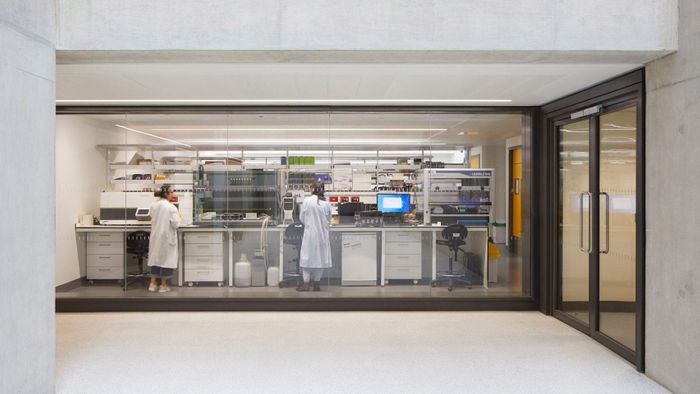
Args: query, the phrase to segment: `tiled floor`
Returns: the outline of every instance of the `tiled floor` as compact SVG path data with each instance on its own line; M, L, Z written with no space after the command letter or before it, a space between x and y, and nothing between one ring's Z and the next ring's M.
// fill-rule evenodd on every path
M57 393L132 393L314 392L333 393L393 392L564 393L661 393L666 391L622 359L593 340L553 318L534 312L303 312L201 313L131 313L57 314Z

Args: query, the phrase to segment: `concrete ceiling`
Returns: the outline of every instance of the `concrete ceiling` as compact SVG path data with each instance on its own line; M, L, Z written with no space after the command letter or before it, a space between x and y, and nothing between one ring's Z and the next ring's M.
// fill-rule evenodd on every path
M542 104L636 68L640 64L371 64L317 64L283 63L254 64L248 63L94 63L90 64L58 64L57 69L57 98L61 104L207 104L209 100L237 100L234 104L350 104L471 105L534 106ZM495 100L511 100L504 102L462 102L453 100ZM312 102L299 102L290 100L312 100ZM352 100L348 102L336 102L332 100Z

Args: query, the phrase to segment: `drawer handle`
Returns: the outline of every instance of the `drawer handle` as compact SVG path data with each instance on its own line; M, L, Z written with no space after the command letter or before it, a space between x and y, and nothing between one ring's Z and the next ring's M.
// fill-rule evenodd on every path
M112 270L108 268L100 268L102 269L97 269L101 272L106 272Z
M100 256L97 258L105 260L106 259L111 259L111 257L107 256Z
M104 244L97 244L100 246L108 247L112 245L110 244L106 244L102 243Z
M209 246L207 245L198 245L198 248L209 248Z

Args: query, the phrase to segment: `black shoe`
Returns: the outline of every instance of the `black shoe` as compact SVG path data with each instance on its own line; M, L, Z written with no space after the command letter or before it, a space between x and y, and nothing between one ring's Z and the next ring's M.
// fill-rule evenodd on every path
M320 281L314 281L313 284L313 290L314 292L318 292L321 291L320 286Z
M295 289L300 292L305 292L309 291L309 283L302 283Z

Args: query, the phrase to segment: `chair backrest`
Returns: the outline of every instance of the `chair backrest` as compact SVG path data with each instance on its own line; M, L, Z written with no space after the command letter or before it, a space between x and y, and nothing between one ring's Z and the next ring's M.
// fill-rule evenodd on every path
M304 224L300 222L294 222L288 226L285 230L284 235L284 243L287 244L294 245L300 248L302 241L304 233Z
M461 245L463 240L467 237L468 233L467 229L464 225L458 224L452 224L443 229L441 234L444 240L454 245Z
M149 249L149 245L150 233L145 231L136 231L127 235L127 247L132 253L140 255L146 255Z

